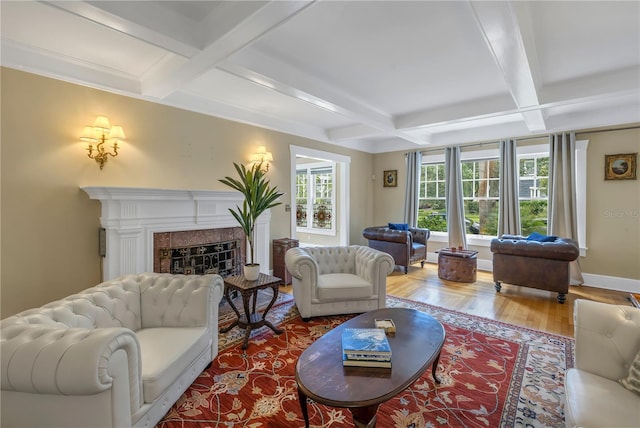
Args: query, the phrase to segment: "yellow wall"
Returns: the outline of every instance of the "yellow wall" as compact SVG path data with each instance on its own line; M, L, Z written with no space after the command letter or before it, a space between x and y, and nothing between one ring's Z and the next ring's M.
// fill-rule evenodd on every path
M584 273L640 280L640 180L604 181L604 162L605 154L640 153L640 128L627 130L590 132L577 132L577 140L589 140L587 155L587 249L586 257L580 257L581 268ZM376 155L374 162L374 172L376 179L374 190L374 224L384 224L391 221L401 221L403 217L404 187L406 178L404 152L393 152ZM383 170L398 169L398 188L384 188L378 177L382 176ZM478 258L491 260L492 256L488 247L470 247L479 252ZM429 252L446 247L448 243L430 242L428 248Z
M1 67L1 178L0 317L5 317L24 309L37 306L96 284L100 281L100 259L97 253L100 203L89 199L80 186L116 186L227 190L217 179L234 174L232 162L245 162L259 144L266 145L276 158L269 173L273 184L286 192L282 202L290 204L289 187L290 144L351 156L350 195L350 244L367 244L361 234L363 227L402 220L405 176L404 152L372 155L319 142L58 81ZM583 272L640 280L640 181L604 182L604 154L640 152L640 130L580 134L578 139L589 139L588 157L587 256L581 260ZM94 161L88 159L79 137L83 126L92 122L100 114L108 116L113 124L121 124L128 135L118 158L109 160L102 172ZM290 236L290 217L283 205L273 209L272 238ZM383 170L398 169L398 188L382 187ZM485 248L480 258L491 258Z
M290 213L285 212L284 204L289 202L290 159L289 146L294 145L323 150L351 157L351 243L362 243L361 229L372 221L371 207L372 189L370 181L357 180L361 176L371 176L372 155L319 142L63 82L1 67L2 100L1 161L1 317L57 299L97 284L101 278L98 251L98 229L100 225L100 202L89 199L80 186L116 186L179 189L231 190L217 181L222 177L236 174L231 162L246 163L250 155L261 143L273 152L274 161L269 172L271 182L285 192L283 204L272 210L271 237L278 238L290 236ZM114 125L122 125L127 136L117 158L109 160L101 172L96 162L87 158L84 144L79 141L82 127L93 122L97 115L106 115Z

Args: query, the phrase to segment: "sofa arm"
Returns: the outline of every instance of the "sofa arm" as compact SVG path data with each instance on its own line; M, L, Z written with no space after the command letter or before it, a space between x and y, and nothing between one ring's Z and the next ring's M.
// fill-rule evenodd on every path
M198 275L184 275L145 273L137 276L141 291L141 324L143 328L158 327L190 327L217 326L217 314L213 312L223 297L224 282L221 276L216 274Z
M393 272L395 265L394 259L387 253L365 246L359 246L356 251L355 261L356 269L356 274L372 284L374 289L374 294L382 293L386 294L386 277Z
M568 261L573 261L577 259L579 255L579 250L578 245L575 241L565 238L559 238L552 242L547 242L531 241L515 236L506 235L501 238L492 239L490 247L492 253L557 260Z
M574 304L574 325L576 368L616 381L621 378L626 376L636 354L640 349L640 309L629 306L615 305L581 299L577 299Z
M422 244L426 246L427 242L430 237L430 230L426 228L411 228L410 226L409 230L411 233L414 242Z
M383 226L379 226L375 227L368 227L363 230L363 237L369 240L373 240L391 242L395 242L405 244L409 243L411 238L411 234L406 231L397 230L393 230Z
M127 379L120 379L129 384L132 410L140 408L142 397L141 368L139 344L135 335L131 330L124 328L104 328L90 329L72 328L68 329L36 325L13 324L2 328L1 337L1 390L58 395L93 395L111 388L114 382L114 377L110 363L115 354L125 353L127 364Z

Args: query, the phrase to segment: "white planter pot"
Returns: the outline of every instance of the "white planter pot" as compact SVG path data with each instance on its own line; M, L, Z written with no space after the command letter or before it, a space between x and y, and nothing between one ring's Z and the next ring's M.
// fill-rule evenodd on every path
M258 264L248 264L244 265L244 276L246 280L253 281L257 280L259 276L260 272L260 265Z

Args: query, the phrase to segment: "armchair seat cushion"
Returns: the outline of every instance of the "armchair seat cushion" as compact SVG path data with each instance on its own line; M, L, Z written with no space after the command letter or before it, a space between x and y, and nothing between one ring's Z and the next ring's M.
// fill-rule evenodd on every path
M332 274L319 275L318 280L318 301L344 300L348 300L368 298L373 295L373 287L371 283L356 275L343 273L336 273Z
M142 359L146 362L142 368L141 374L143 385L143 395L145 403L151 403L170 386L172 380L178 378L180 374L186 372L189 365L198 358L199 354L205 349L209 341L207 329L203 327L192 327L190 328L151 328L139 330L137 336L140 346Z
M621 387L618 381L609 379L584 371L576 369L569 369L566 375L565 392L566 408L568 420L572 421L572 426L581 427L624 427L629 426L630 421L640 422L640 398L632 392Z

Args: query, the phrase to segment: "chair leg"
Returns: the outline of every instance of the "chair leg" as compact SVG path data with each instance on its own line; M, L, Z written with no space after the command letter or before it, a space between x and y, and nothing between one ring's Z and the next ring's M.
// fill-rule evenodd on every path
M422 260L421 263L421 268L423 268L425 263L425 260Z
M405 266L404 269L404 273L407 274L408 272L408 266Z
M566 300L566 293L558 293L557 300L559 304L564 304Z
M501 290L501 283L499 281L495 281L495 290L499 293Z

